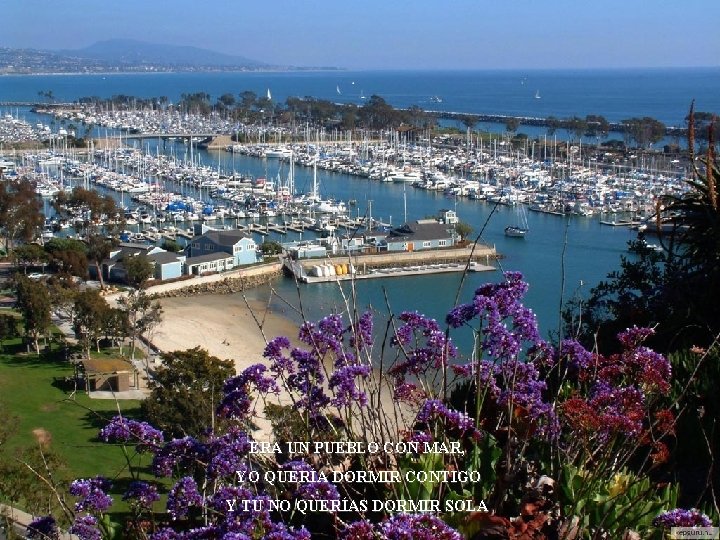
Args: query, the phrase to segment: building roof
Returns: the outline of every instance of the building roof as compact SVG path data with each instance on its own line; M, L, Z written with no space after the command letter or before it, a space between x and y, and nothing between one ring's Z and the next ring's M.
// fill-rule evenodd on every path
M230 246L234 245L241 240L247 238L252 240L252 237L242 230L219 230L215 231L209 231L202 235L218 245Z
M152 254L148 255L148 259L158 264L165 264L172 263L180 261L180 260L183 255L177 253L171 252L159 252Z
M129 361L118 358L113 359L87 359L80 361L86 373L91 374L126 373L134 371L134 366Z
M226 253L212 253L208 254L204 254L199 256L187 258L185 262L187 266L190 266L214 261L231 259L234 260L233 256Z
M422 241L428 240L445 239L453 237L447 225L438 222L434 220L421 220L407 223L391 231L386 238L387 242Z

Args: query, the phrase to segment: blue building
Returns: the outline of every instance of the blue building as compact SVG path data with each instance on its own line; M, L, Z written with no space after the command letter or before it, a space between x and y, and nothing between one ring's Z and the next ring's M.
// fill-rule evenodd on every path
M193 238L185 249L185 253L188 258L193 258L213 254L226 254L231 255L234 259L234 267L256 263L257 261L257 247L253 238L243 231L237 230L210 230L198 237Z

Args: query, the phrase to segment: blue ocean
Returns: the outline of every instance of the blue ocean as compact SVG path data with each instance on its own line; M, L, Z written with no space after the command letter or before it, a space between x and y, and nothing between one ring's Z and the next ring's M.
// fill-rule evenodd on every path
M264 97L269 89L274 102L283 102L289 96L307 96L362 105L364 96L379 95L395 107L419 106L424 109L471 113L539 117L555 116L559 118L599 114L611 121L648 116L673 126L682 126L693 98L698 111L720 112L720 68L669 68L663 69L496 71L339 71L305 72L183 73L137 74L0 76L0 101L43 101L38 92L52 91L57 101L70 101L86 96L108 97L120 94L147 98L165 96L176 102L184 93L207 92L214 99L225 93L237 94L248 89Z
M108 97L120 94L143 97L168 97L171 102L179 100L183 93L208 92L213 100L223 94L252 90L262 97L270 90L273 101L281 102L290 96L308 96L361 105L371 95L377 94L396 107L415 105L428 109L483 114L565 118L599 113L611 121L647 116L681 127L693 99L697 111L720 112L720 68L590 71L498 71L476 72L362 71L263 73L140 74L0 76L0 101L42 101L38 93L51 91L57 101L71 101L86 96ZM596 218L528 213L530 232L524 240L505 237L502 230L512 219L512 209L478 201L447 199L441 194L324 171L320 176L322 195L357 201L355 212L365 214L372 200L372 216L394 224L437 214L443 208L455 208L460 218L473 226L475 236L482 231L482 241L495 246L502 256L496 272L471 274L465 279L453 274L367 280L356 283L358 309L369 307L381 313L416 310L442 320L458 296L461 302L470 300L473 290L484 281L501 279L500 270L522 271L531 287L526 302L537 313L543 334L558 331L560 306L573 296L585 294L619 265L621 256L627 256L627 244L636 234L626 228L602 226ZM265 300L272 293L276 310L297 317L287 303L297 305L300 295L306 317L315 318L332 311L344 311L349 291L329 283L297 287L288 279L249 293ZM204 162L255 175L288 174L281 163L249 158L233 158L223 151L202 154ZM296 170L296 183L301 190L309 184L312 172L299 166Z

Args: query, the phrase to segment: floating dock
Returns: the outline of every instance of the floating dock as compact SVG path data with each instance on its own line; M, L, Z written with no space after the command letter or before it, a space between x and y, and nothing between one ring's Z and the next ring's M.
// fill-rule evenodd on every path
M412 252L385 253L379 254L361 254L296 260L288 258L283 262L286 273L305 283L316 283L394 277L399 277L469 271L492 271L496 268L489 263L497 258L496 249L484 246L478 246L473 250L469 248L458 248Z

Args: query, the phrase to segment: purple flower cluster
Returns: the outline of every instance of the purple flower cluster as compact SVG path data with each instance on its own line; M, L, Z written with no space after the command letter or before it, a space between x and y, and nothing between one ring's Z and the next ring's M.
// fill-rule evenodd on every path
M525 411L529 418L537 423L540 434L553 438L559 435L559 423L554 409L552 405L543 401L543 393L547 387L534 363L515 360L509 360L495 366L496 379L501 382L502 388L496 398L497 403L507 409L513 409L519 406Z
M434 418L442 418L445 420L447 427L459 431L462 436L467 435L476 440L482 440L483 434L475 426L474 420L464 413L447 407L439 400L435 399L428 399L422 406L416 417L416 421L420 423L427 424Z
M112 418L109 424L100 430L99 437L105 442L126 444L125 443L136 444L136 448L138 452L146 451L155 448L164 442L163 433L146 422L140 422L122 417L118 415Z
M409 376L417 376L426 372L430 369L443 369L449 364L449 360L457 356L457 348L441 329L435 320L424 316L416 312L402 312L398 319L404 324L398 328L391 342L402 352L402 360L397 363L389 370L389 374L396 378L396 387L405 382L405 378Z
M522 305L521 300L529 287L522 280L522 274L515 272L505 272L505 282L497 284L485 284L476 290L473 302L455 307L446 317L446 322L454 329L470 323L473 319L478 318L485 324L482 335L482 348L490 356L500 360L514 358L522 351L523 343L528 342L532 348L542 341L539 336L536 318L532 310Z
M374 531L375 531L373 524L366 520L361 520L348 524L345 528L341 530L338 536L338 540L375 540L376 536Z
M586 350L580 343L573 339L566 339L562 341L558 352L572 372L576 373L585 370L593 368L597 363L597 356L591 352Z
M359 350L372 346L373 342L373 319L372 312L366 310L358 319L354 329L354 333L350 338L349 342L350 346Z
M340 495L335 485L329 482L320 480L301 484L296 491L296 496L301 499L310 500L340 500Z
M141 507L145 509L150 509L153 503L161 499L155 486L142 481L133 481L130 484L122 499L125 501L129 501L134 502Z
M172 475L175 468L183 469L187 469L199 463L205 462L207 458L207 450L205 446L196 439L190 436L179 439L173 439L155 453L152 463L152 469L154 474L159 477Z
M295 348L290 349L290 341L284 337L275 338L268 343L263 355L270 360L270 371L284 381L288 390L298 395L295 405L309 413L311 418L321 419L327 406L343 407L355 404L363 405L367 404L367 394L359 388L357 379L369 376L371 369L369 365L360 364L352 348L360 349L372 343L372 318L370 313L364 313L354 326L344 327L341 315L329 315L316 323L306 322L300 327L299 340L310 346L310 350ZM326 380L324 361L331 357L334 370ZM324 388L326 381L333 397L327 395ZM344 343L347 336L349 345Z
M329 379L329 388L334 392L334 397L331 402L335 407L343 407L355 404L362 406L367 405L368 401L366 393L359 389L356 381L357 377L366 378L370 375L371 369L369 365L350 365L337 368Z
M649 337L655 334L655 330L651 328L633 326L618 334L618 339L625 349L631 349L639 346Z
M645 414L645 396L638 388L630 386L624 387L616 387L602 381L598 381L591 390L590 399L587 400L587 408L582 412L586 416L590 415L592 419L580 419L588 426L592 426L593 434L601 440L607 440L615 434L621 434L627 436L637 437L642 433Z
M32 520L28 525L26 531L26 537L30 539L55 540L59 537L59 531L55 519L51 516L44 516Z
M208 475L213 478L224 477L232 477L239 471L243 471L247 468L244 462L251 448L250 441L246 433L235 426L231 426L226 433L221 436L212 436L207 445L207 451L209 458L207 469Z
M685 509L677 508L658 515L653 521L653 526L666 528L677 527L712 527L713 525L709 517L695 509Z
M261 394L279 393L280 390L275 380L264 375L268 368L261 364L253 364L237 376L227 380L224 386L224 397L217 409L218 416L246 421L253 401L251 391L252 386Z
M190 477L183 477L173 486L168 495L167 506L167 510L173 519L177 519L186 516L190 507L200 507L203 503L203 498L199 492L197 485L194 479Z
M428 514L396 514L383 523L380 527L384 539L389 540L462 540L462 536L436 516Z
M79 479L75 480L69 485L69 494L81 498L75 505L75 511L103 512L109 508L112 504L112 498L105 493L111 486L110 481L100 476L90 479Z
M92 516L86 515L84 516L77 516L69 529L70 533L78 536L82 540L101 540L102 536L98 527L97 519Z

